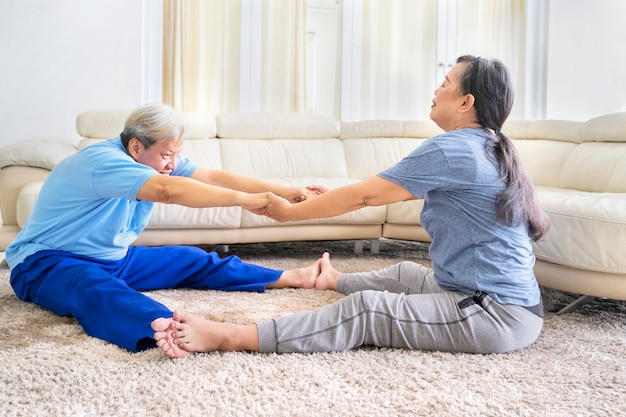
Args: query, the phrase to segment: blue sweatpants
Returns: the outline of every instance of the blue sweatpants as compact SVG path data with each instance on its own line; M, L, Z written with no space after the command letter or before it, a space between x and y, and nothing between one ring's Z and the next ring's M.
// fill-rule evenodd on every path
M130 247L127 255L119 261L101 260L62 251L48 250L40 251L28 257L11 271L11 284L16 294L21 300L34 303L60 315L70 315L76 318L87 334L115 344L135 352L156 346L150 323L157 318L174 316L171 310L141 292L160 289L179 288L198 288L231 291L252 291L263 292L267 285L277 281L283 271L270 269L242 262L237 256L229 256L222 259L214 252L207 252L199 248L186 246L146 247Z

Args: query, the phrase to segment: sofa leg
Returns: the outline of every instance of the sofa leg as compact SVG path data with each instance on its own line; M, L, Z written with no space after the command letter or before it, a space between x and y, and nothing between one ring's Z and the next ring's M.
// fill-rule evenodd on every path
M380 250L380 240L378 239L371 239L370 242L370 253L373 254L378 254ZM363 245L364 241L362 240L357 240L355 241L354 252L356 254L362 254L363 252Z
M354 246L354 253L357 254L362 254L363 252L363 241L361 240L356 240Z
M380 240L378 239L374 239L370 240L370 250L371 254L379 254L380 250Z
M557 313L557 315L565 314L573 312L577 310L583 305L591 301L596 297L592 296L583 295L559 310Z

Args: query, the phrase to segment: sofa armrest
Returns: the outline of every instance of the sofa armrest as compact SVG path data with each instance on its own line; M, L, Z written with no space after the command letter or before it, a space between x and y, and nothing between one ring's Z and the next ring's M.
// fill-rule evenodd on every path
M76 147L70 143L59 141L31 140L5 146L0 149L0 169L9 166L27 166L47 169L52 170L60 161L73 154L77 151Z

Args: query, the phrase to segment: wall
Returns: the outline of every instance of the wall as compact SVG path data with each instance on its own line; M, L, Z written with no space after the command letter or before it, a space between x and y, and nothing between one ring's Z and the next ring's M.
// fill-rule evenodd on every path
M75 127L75 117L82 111L99 108L132 108L142 103L142 2L125 0L0 0L0 56L2 60L0 67L0 146L30 139L55 139L75 143L78 139Z
M626 36L626 3L622 0L550 0L549 16L547 90L546 97L546 118L578 120L582 121L604 114L622 111L626 111Z

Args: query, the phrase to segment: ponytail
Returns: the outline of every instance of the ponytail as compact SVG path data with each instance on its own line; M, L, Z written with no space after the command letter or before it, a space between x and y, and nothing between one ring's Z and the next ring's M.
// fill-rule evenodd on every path
M486 143L488 158L494 158L505 186L504 190L498 194L496 202L496 218L510 225L528 222L530 240L536 241L542 238L549 229L549 218L538 205L533 181L512 141L500 131L512 108L514 95L510 73L504 64L496 59L488 59L466 55L458 58L457 63L468 63L460 80L462 93L474 95L476 114L479 122L484 128L494 130L493 140Z
M499 173L505 184L505 189L497 195L496 206L496 217L508 224L518 224L524 221L528 221L529 235L532 241L538 241L543 237L549 228L549 219L538 204L533 180L522 162L518 151L511 140L498 129L493 144L493 153L488 151L487 155L494 155L499 167Z

